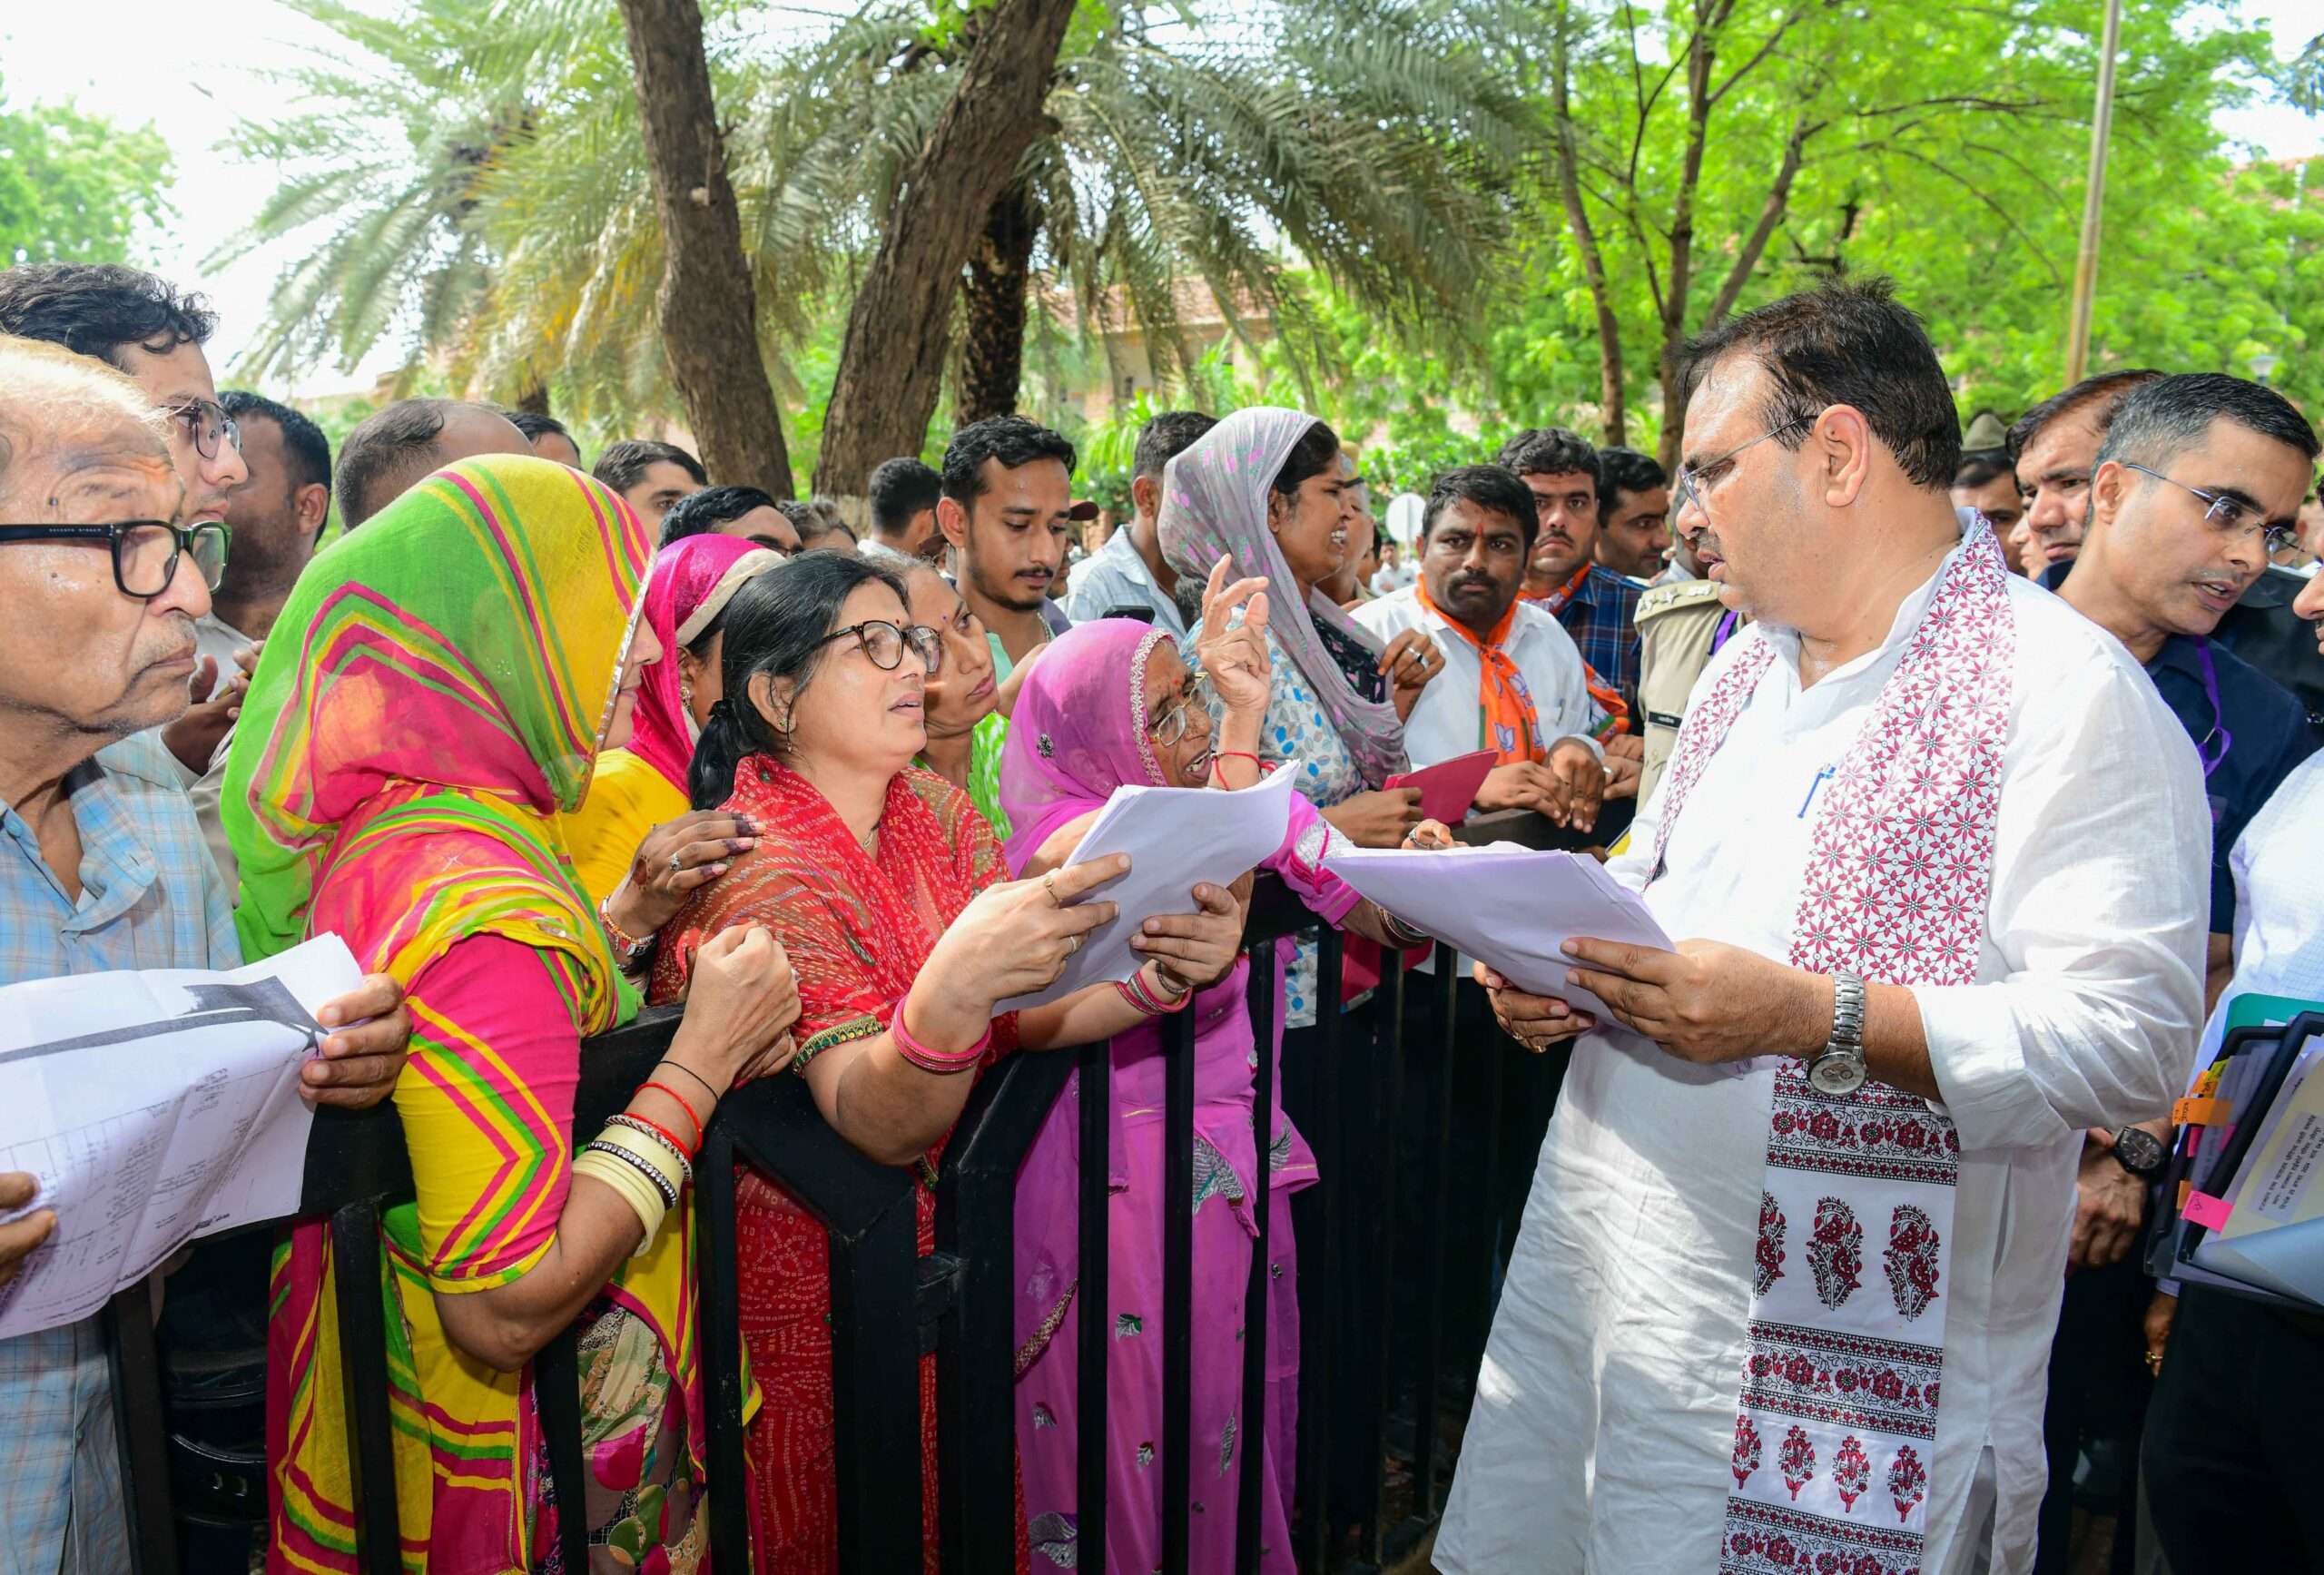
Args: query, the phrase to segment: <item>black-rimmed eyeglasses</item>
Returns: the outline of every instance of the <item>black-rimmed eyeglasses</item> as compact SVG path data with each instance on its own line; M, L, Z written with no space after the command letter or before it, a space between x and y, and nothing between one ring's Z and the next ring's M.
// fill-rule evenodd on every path
M818 645L827 645L852 635L858 638L866 655L882 671L894 671L901 665L907 643L922 660L928 676L939 674L942 663L942 639L937 629L925 625L901 626L890 620L870 620L835 630L818 642Z
M2204 522L2235 538L2250 534L2261 535L2266 551L2275 555L2299 544L2295 526L2290 521L2269 521L2257 507L2234 496L2191 486L2145 466L2121 460L2123 468L2181 488L2206 504Z
M222 443L231 443L238 452L241 448L240 424L215 401L195 397L163 408L169 416L181 425L201 458L212 460L218 457Z
M222 523L210 521L185 528L160 520L133 520L102 524L0 524L0 544L49 540L105 542L109 546L116 586L124 596L147 601L164 593L172 584L181 555L190 555L209 590L218 589L231 543L231 530Z

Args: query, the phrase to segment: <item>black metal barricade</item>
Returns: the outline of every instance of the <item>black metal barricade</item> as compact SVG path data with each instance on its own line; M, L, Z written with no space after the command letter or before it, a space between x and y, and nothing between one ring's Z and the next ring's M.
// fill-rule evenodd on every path
M1272 879L1259 881L1246 933L1248 1005L1258 1058L1250 1203L1257 1229L1240 1353L1195 1350L1190 1313L1194 1106L1193 1014L1166 1018L1163 1504L1164 1569L1188 1570L1193 1364L1231 1359L1243 1366L1236 1571L1260 1569L1265 1462L1272 1136L1286 1107L1321 1161L1298 1277L1303 1343L1297 1458L1296 1560L1311 1575L1384 1568L1411 1549L1437 1516L1489 1315L1497 1250L1511 1228L1502 1155L1540 1138L1537 1128L1504 1147L1500 1108L1505 1077L1543 1081L1539 1063L1479 1021L1440 946L1433 976L1389 968L1376 990L1286 1039L1283 1091L1265 1049L1276 1030L1278 939L1305 931L1318 943L1317 1001L1341 1001L1343 945ZM694 1186L712 1547L743 1546L749 1521L736 1258L735 1166L748 1164L797 1199L829 1232L840 1567L875 1575L918 1569L922 1522L921 1357L937 1353L939 1542L945 1575L1006 1575L1018 1541L1014 1406L1014 1212L1018 1169L1069 1078L1078 1071L1079 1204L1078 1397L1077 1550L1084 1568L1105 1569L1108 1307L1108 1164L1112 1058L1100 1046L1011 1058L979 1083L938 1172L935 1253L918 1258L914 1171L873 1163L830 1129L800 1078L780 1077L732 1092L708 1124ZM358 1114L320 1111L308 1157L300 1216L330 1221L363 1567L371 1575L399 1569L378 1220L412 1195L409 1165L391 1107ZM117 1295L106 1316L138 1575L179 1575L171 1506L171 1451L146 1285ZM575 1127L584 1137L623 1106L666 1048L678 1014L664 1009L585 1044ZM557 1503L584 1502L576 1333L567 1330L536 1357L535 1378ZM1498 815L1462 828L1464 841L1571 842L1535 817ZM586 1568L581 1515L561 1515L566 1568ZM1406 1039L1413 1026L1433 1036L1423 1058ZM1455 1188L1482 1201L1456 1209Z

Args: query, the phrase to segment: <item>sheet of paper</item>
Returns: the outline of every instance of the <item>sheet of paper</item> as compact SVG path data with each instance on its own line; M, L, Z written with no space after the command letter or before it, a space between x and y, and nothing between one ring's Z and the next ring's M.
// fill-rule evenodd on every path
M1327 868L1384 909L1495 969L1521 990L1562 998L1577 1009L1612 1020L1596 997L1564 982L1572 962L1560 950L1568 939L1588 937L1669 950L1673 944L1637 894L1623 887L1594 858L1569 851L1531 850L1501 842L1480 848L1443 850L1346 849L1327 857Z
M1041 1005L1095 984L1128 979L1147 960L1128 944L1147 917L1192 911L1191 890L1199 881L1227 885L1279 850L1287 833L1294 772L1280 769L1252 787L1233 791L1137 786L1116 788L1067 861L1072 864L1115 853L1130 854L1130 873L1088 895L1119 904L1116 919L1087 934L1083 946L1068 958L1060 977L1045 990L1001 1001L998 1009L1011 1010Z
M299 1198L312 1110L298 1097L298 1072L322 1034L311 1015L323 1003L357 987L361 974L343 942L328 935L235 973L166 970L80 975L0 988L0 1171L28 1171L40 1186L33 1208L54 1208L58 1225L0 1294L0 1339L74 1322L89 1315L194 1237L293 1213Z

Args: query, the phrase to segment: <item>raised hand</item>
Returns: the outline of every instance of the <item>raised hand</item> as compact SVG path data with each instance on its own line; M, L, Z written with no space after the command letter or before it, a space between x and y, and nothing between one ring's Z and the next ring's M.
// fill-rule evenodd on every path
M1378 670L1389 676L1392 688L1391 698L1401 720L1407 720L1423 687L1444 668L1443 657L1431 635L1423 629L1409 629L1398 635L1389 644L1379 661Z
M1202 600L1201 616L1202 635L1196 645L1195 661L1228 713L1264 714L1270 694L1271 664L1265 639L1268 610L1265 576L1250 576L1228 583L1232 559L1223 555L1211 570ZM1239 625L1230 628L1233 612L1239 607L1245 612Z
M625 882L607 903L615 920L625 934L644 940L674 917L693 892L726 873L734 858L757 845L757 827L746 817L716 811L696 811L655 827L642 842Z

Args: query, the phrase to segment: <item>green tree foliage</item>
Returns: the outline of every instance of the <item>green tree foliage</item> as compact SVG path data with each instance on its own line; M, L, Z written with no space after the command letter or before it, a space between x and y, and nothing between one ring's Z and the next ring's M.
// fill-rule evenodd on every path
M103 262L127 261L142 231L160 226L173 214L165 197L172 178L168 148L151 127L123 129L104 117L86 114L69 103L11 110L0 93L0 266L26 261Z

